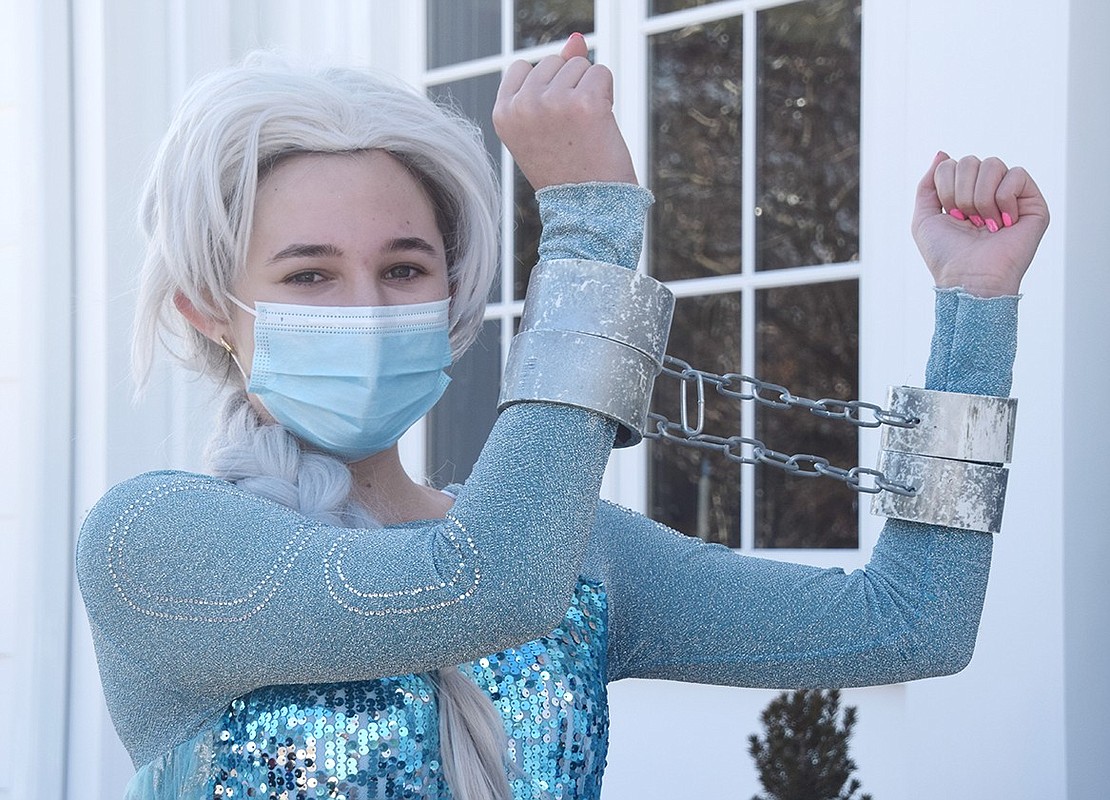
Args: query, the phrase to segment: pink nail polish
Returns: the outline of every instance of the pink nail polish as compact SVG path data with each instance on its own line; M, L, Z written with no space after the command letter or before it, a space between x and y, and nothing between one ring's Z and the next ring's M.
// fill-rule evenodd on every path
M1004 212L1001 214L1003 226L1007 228L1012 227L1013 223L1012 217L1008 213Z
M948 215L960 221L966 220L966 216L958 208L948 209Z
M991 233L995 233L999 231L1000 228L997 222L994 221L993 218L988 218L984 221L986 226Z
M984 227L984 222L982 218L978 215L971 215L969 218L972 223L977 227Z

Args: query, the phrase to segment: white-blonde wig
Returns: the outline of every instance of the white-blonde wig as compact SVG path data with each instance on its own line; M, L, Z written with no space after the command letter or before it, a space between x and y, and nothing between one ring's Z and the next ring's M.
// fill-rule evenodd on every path
M255 53L241 65L206 75L188 90L164 138L146 184L140 208L141 223L147 238L147 253L141 276L132 355L133 369L140 386L146 379L159 338L191 367L221 379L229 372L228 354L188 325L172 305L178 291L202 312L216 319L230 319L228 291L244 266L258 184L281 158L298 153L327 153L382 150L399 159L423 185L433 205L446 246L451 304L451 346L455 359L474 341L480 327L489 287L498 270L498 195L491 161L476 125L391 77L353 68L300 69L269 53Z

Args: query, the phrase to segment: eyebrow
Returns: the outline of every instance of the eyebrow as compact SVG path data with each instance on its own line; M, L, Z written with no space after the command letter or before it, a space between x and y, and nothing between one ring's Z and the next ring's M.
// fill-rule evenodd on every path
M388 252L415 251L422 252L432 255L438 255L439 251L435 246L426 240L420 237L401 237L389 241L384 249Z
M332 244L318 244L296 243L284 248L269 259L269 263L275 263L283 260L301 258L340 257L344 254L341 249ZM421 237L402 237L389 240L385 245L383 250L390 253L410 251L422 252L431 255L438 255L439 251L436 247Z
M297 243L285 247L269 259L269 263L275 263L286 259L324 257L340 257L343 253L337 246L329 244L307 244Z

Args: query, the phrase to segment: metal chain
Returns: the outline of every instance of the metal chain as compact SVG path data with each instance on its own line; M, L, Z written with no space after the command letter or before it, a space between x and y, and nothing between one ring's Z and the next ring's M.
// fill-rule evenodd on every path
M887 410L878 405L858 400L845 401L827 398L816 400L794 395L786 387L737 373L716 374L694 368L686 361L667 355L661 373L682 383L680 398L680 422L673 422L663 415L652 412L648 416L655 429L644 432L646 438L698 449L720 452L731 461L742 464L764 464L778 468L798 477L829 477L843 482L853 491L869 494L887 491L904 496L913 496L918 491L916 487L887 480L881 471L858 466L847 469L832 465L826 458L811 454L786 454L770 449L760 440L737 435L719 436L704 432L705 385L710 383L720 395L740 401L753 401L774 409L803 408L816 416L844 421L857 427L875 428L883 424L911 429L921 421L911 416ZM696 425L690 425L688 387L693 384L697 412Z

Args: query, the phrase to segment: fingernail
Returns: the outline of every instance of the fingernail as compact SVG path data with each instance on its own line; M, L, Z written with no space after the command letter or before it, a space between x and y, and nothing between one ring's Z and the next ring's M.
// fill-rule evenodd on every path
M972 223L977 227L983 227L985 223L982 218L978 215L971 215L969 218Z
M960 221L966 220L966 215L961 211L957 208L953 208L948 211L948 214L952 217Z
M1008 213L1004 212L1001 214L1003 225L1004 227L1008 228L1013 225L1013 219Z
M985 225L991 233L995 233L999 231L1000 228L997 222L991 218L987 218L985 221Z

